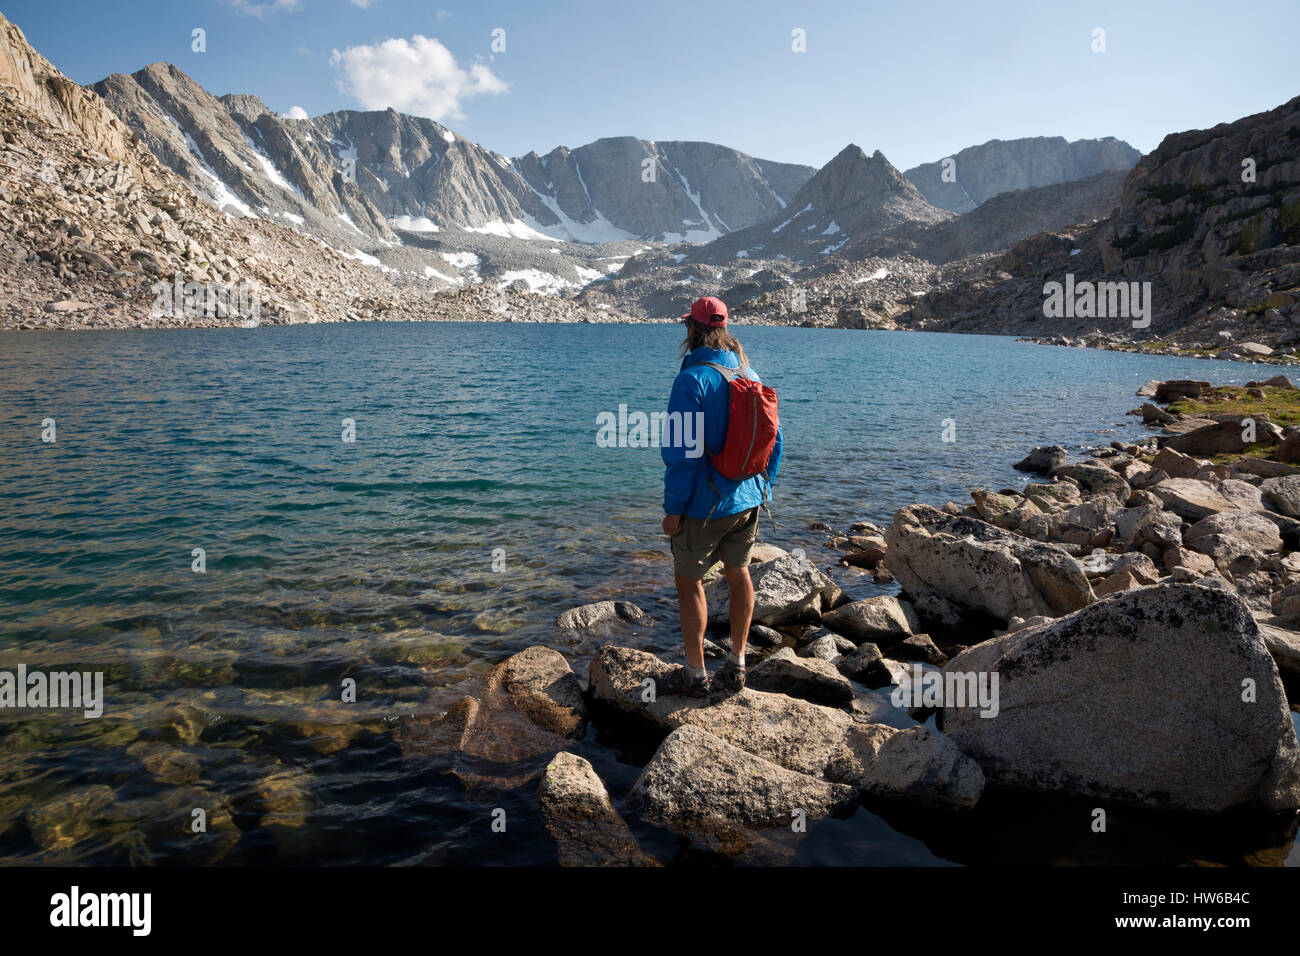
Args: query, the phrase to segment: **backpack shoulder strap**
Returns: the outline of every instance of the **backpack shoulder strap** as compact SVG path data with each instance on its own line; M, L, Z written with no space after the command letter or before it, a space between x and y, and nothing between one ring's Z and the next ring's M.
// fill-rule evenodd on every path
M702 366L706 366L714 369L721 373L726 381L730 383L746 369L741 367L731 368L716 363L708 362L702 362L690 367Z

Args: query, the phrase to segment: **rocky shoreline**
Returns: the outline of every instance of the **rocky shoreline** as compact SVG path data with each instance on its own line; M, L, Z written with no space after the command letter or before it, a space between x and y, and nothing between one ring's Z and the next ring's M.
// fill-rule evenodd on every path
M1017 342L1063 347L1084 348L1152 355L1164 355L1177 357L1251 362L1257 364L1290 365L1300 364L1300 355L1296 351L1296 343L1300 341L1300 331L1275 337L1273 347L1251 339L1233 343L1231 337L1220 339L1218 345L1191 342L1133 341L1126 337L1095 331L1075 337L1065 335L1025 336L1018 338ZM1290 321L1300 323L1300 306L1292 314Z
M648 617L632 602L607 601L572 609L556 619L556 642L586 662L586 682L554 647L532 646L495 666L478 690L436 715L412 718L396 734L408 755L448 746L465 756L490 757L504 787L537 782L537 811L564 864L649 865L622 813L731 858L787 862L807 820L852 814L859 805L916 809L943 817L967 814L991 791L1084 798L1096 808L1265 817L1294 839L1300 799L1300 757L1287 694L1300 692L1300 466L1300 424L1275 425L1255 407L1250 444L1242 441L1242 414L1200 418L1187 405L1228 400L1205 381L1149 382L1138 394L1150 400L1135 411L1154 432L1138 443L1114 442L1072 462L1061 446L1037 447L1014 467L1034 477L1021 489L975 489L970 504L904 506L887 529L863 521L825 541L840 563L869 570L877 582L896 580L902 592L853 600L803 553L760 544L750 565L756 592L747 688L698 699L656 695L655 688L679 662L624 645ZM636 782L615 801L590 762L573 752L592 726L606 746L641 754ZM726 589L716 574L706 582L714 658L725 654ZM1300 403L1300 391L1282 376L1241 390L1258 404Z

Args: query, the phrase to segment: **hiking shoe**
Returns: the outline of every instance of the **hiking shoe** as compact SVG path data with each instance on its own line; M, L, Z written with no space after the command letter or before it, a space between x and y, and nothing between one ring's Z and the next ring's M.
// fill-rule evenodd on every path
M657 694L671 696L707 697L711 689L711 679L707 676L698 681L692 681L687 678L685 667L679 667L659 682Z
M714 679L725 688L732 691L738 691L744 688L746 681L746 669L731 659L727 659L720 671L716 674Z

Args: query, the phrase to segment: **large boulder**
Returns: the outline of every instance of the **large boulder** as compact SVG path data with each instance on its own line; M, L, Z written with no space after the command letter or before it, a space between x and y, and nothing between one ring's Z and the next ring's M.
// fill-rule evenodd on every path
M1300 474L1266 479L1259 487L1264 502L1271 510L1292 518L1300 518Z
M914 633L920 626L916 613L911 604L891 595L880 595L875 597L849 603L823 616L822 621L824 626L851 639L856 643L873 642L885 645L900 641Z
M1178 478L1191 478L1199 471L1203 463L1195 458L1180 452L1167 445L1154 456L1151 464L1152 468L1164 471L1169 477Z
M1195 544L1198 539L1211 535L1231 535L1262 551L1279 551L1283 545L1283 540L1277 524L1258 512L1234 510L1222 512L1200 520L1190 527L1183 537L1188 546L1199 551Z
M757 828L789 827L801 814L810 819L848 811L856 805L859 793L849 785L830 782L785 768L728 743L696 726L682 726L670 734L641 772L627 800L648 819L680 829L734 824Z
M1149 544L1159 554L1172 547L1179 547L1182 543L1182 521L1177 515L1163 510L1160 505L1142 505L1137 507L1122 509L1114 514L1116 533L1115 544L1125 549L1138 550Z
M1047 475L1055 468L1062 466L1067 463L1067 450L1059 445L1036 447L1021 461L1012 466L1018 470Z
M837 669L848 678L863 684L869 688L878 688L894 683L894 676L878 647L873 643L864 643L853 652L840 658L834 662Z
M887 533L891 571L921 612L952 627L960 623L963 612L977 611L1007 622L1011 617L1058 616L1081 608L1093 599L1092 589L1079 562L1059 547L1030 540L969 517L950 515L928 506L916 505L900 509Z
M1188 547L1211 558L1220 572L1236 580L1240 591L1241 587L1240 577L1249 574L1259 568L1266 559L1266 555L1251 544L1231 534L1216 534L1205 534L1188 543Z
M649 653L607 644L594 655L590 667L590 694L599 702L660 731L669 732L683 725L692 724L790 770L820 776L842 748L850 717L845 712L781 694L758 691L747 687L736 693L715 692L707 699L657 694L656 689L675 668Z
M1188 584L1170 584L1126 592L1055 621L1030 627L970 648L950 661L944 672L997 674L998 716L984 719L973 709L947 707L943 713L943 730L964 752L978 760L991 782L1029 790L1055 791L1160 808L1213 812L1244 806L1277 811L1300 808L1300 753L1278 672L1247 606L1234 593Z
M1184 398L1198 398L1212 387L1210 382L1195 380L1171 380L1157 384L1154 397L1158 403L1165 404L1176 402Z
M1079 463L1055 467L1051 473L1053 477L1063 480L1068 479L1079 485L1085 496L1100 495L1112 495L1121 501L1126 501L1132 489L1127 481L1112 469L1099 464L1087 463Z
M753 622L770 626L777 626L789 623L815 621L836 602L840 594L839 588L805 556L788 555L749 567L755 593ZM719 624L728 621L730 592L724 578L719 578L705 587L709 623Z
M983 792L986 779L978 763L968 757L944 734L919 726L901 730L878 723L857 723L852 727L846 757L830 769L830 778L854 784L864 796L915 803L940 809L961 810L975 806Z
M1044 512L1053 512L1067 510L1082 502L1082 497L1078 485L1068 481L1062 481L1051 483L1028 483L1023 490L1024 496Z
M1232 510L1262 511L1261 490L1246 482L1234 478L1215 483L1193 478L1169 478L1154 485L1149 489L1164 503L1164 507L1184 519L1193 522L1220 512Z
M1247 429L1240 420L1229 420L1214 423L1184 434L1175 436L1166 441L1164 447L1193 456L1213 456L1226 453L1239 454L1252 444L1276 444L1277 438L1266 428L1257 428L1254 435L1250 436ZM1255 441L1247 442L1246 437L1254 437Z
M1121 509L1122 502L1111 495L1106 494L1096 496L1066 511L1055 514L1050 518L1049 533L1051 540L1081 545L1087 545L1100 534L1114 526L1116 513Z
M925 745L883 749L883 738L899 731L890 727L864 734L862 722L842 711L777 693L760 692L750 687L728 694L714 693L707 699L655 696L647 683L662 679L672 668L651 654L626 648L603 646L590 665L591 693L596 699L663 732L693 727L779 768L812 778L853 784L875 796L889 796L906 802L923 798L904 781L926 779L933 783L933 795L922 802L961 809L972 799L971 771L967 762L953 761L941 735ZM735 788L748 778L738 776L730 785ZM902 670L896 662L881 661ZM879 762L880 774L873 772Z

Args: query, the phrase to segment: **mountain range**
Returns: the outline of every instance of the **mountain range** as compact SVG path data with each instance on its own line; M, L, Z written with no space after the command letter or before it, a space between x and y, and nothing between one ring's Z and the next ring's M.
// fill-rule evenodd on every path
M1043 278L1070 270L1093 276L1148 277L1156 287L1161 334L1231 321L1272 323L1258 334L1282 336L1293 307L1297 208L1297 126L1294 103L1208 131L1172 134L1149 157L1112 138L1068 142L1058 137L992 141L902 173L881 153L849 145L820 169L759 159L719 144L614 137L509 159L431 120L395 112L343 110L301 120L278 116L251 93L214 96L176 67L161 62L81 88L31 48L18 28L0 17L0 163L9 173L0 192L2 325L28 328L246 323L247 318L155 317L142 304L158 279L176 275L198 283L256 281L266 290L262 322L479 317L536 321L619 321L673 318L701 292L722 293L742 321L866 328L940 328L958 331L1041 331ZM1244 157L1253 163L1250 183L1233 180Z
M954 205L945 188L930 188L932 163L901 176L890 165L886 183L870 181L887 163L881 154L847 167L842 154L827 165L837 176L818 182L816 195L799 197L817 169L755 158L723 145L699 142L656 142L621 136L509 159L469 141L434 121L391 111L339 111L304 120L275 115L254 95L213 96L175 66L158 62L129 75L115 73L92 87L159 158L215 203L247 215L259 213L307 227L312 232L394 243L398 232L468 231L527 239L590 243L629 241L704 243L773 220L790 205L850 204L869 199L870 189L906 207L855 224L866 231L917 215L922 223L941 219L927 204L958 213L976 206L968 199ZM1138 152L1116 140L1068 142L1058 137L977 146L957 154L966 193L986 198L1000 192L1069 181L1135 164Z

